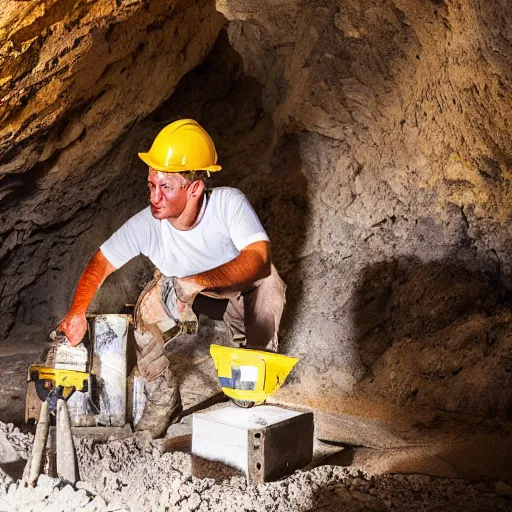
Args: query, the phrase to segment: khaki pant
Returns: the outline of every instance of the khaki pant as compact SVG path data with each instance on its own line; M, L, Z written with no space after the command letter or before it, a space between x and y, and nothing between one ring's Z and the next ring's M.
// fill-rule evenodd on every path
M235 339L245 337L246 345L263 348L278 352L278 331L285 303L285 296L286 286L272 264L270 276L257 281L250 286L240 291L234 292L225 292L201 294L196 297L193 308L196 313L202 313L214 319L222 318L230 328Z

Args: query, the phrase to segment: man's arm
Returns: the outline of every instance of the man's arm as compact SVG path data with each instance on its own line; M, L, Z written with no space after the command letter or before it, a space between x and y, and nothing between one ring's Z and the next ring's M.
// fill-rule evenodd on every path
M271 262L269 241L260 241L251 244L241 250L238 256L232 260L216 268L192 276L176 279L176 290L178 297L182 302L191 303L196 295L203 290L228 289L241 289L245 286L270 275Z
M78 345L81 341L87 330L86 311L93 297L97 290L108 276L117 269L105 258L102 252L98 250L91 259L79 280L70 309L64 318L60 323L57 329L64 332L72 346Z

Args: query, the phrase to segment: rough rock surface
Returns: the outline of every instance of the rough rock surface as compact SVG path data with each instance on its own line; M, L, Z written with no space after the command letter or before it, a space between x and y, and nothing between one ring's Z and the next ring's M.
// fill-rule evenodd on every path
M137 121L144 118L169 97L183 75L203 60L214 42L224 21L211 1L194 2L187 0L177 2L132 0L120 2L106 0L82 2L48 0L43 2L6 0L0 18L0 58L2 63L0 81L0 261L1 267L0 336L5 337L16 320L29 324L52 321L61 316L84 263L110 231L145 204L144 194L132 192L145 182L130 185L131 181L143 175L130 169L142 170L133 162L137 147L147 149L141 131L134 137ZM132 267L135 279L129 290L138 290L137 271ZM124 145L108 156L109 151L123 141Z
M361 1L259 2L220 0L216 6L228 19L229 42L242 58L246 74L262 84L262 105L269 116L270 142L261 155L250 160L251 168L242 182L260 211L273 241L273 254L288 283L288 307L283 338L286 350L302 358L295 374L303 390L336 398L352 393L379 394L396 403L422 403L444 410L510 417L512 410L509 294L511 273L510 242L510 200L512 53L511 4L479 1Z
M131 437L123 440L111 440L105 443L94 443L89 440L76 441L81 479L74 488L58 479L41 475L36 488L28 488L18 481L13 481L0 472L0 510L5 512L24 511L122 511L160 510L177 511L274 511L285 512L346 510L352 512L395 510L400 511L420 510L427 511L490 511L511 510L512 488L504 482L492 483L473 483L463 480L449 480L416 475L373 476L353 468L322 466L306 472L299 472L278 482L248 486L244 477L232 477L226 480L211 478L196 478L191 471L191 456L183 453L161 453L161 443L151 443L141 437ZM23 434L13 431L17 444L23 444L29 439Z
M288 302L282 330L282 349L301 358L293 378L302 390L338 399L351 394L379 395L394 404L419 404L443 410L510 418L512 398L512 354L509 307L512 260L509 253L512 80L512 7L507 1L439 0L419 3L411 0L282 2L219 0L215 2L85 2L64 6L63 2L10 2L2 9L0 39L2 103L0 186L3 198L0 207L0 332L5 337L16 324L30 323L51 328L66 309L78 275L97 246L120 224L144 205L144 166L136 160L136 151L147 147L163 123L185 116L195 117L213 134L224 170L218 183L238 186L248 194L270 234L274 261L288 284ZM146 263L134 261L105 284L92 309L117 311L124 302L133 302L150 269ZM214 7L228 19L227 30L217 37L223 20ZM216 39L215 49L201 66L184 75L204 59Z

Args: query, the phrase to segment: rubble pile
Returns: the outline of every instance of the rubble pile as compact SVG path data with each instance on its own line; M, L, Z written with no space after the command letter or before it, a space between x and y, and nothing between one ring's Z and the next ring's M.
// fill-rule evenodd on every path
M21 458L27 459L30 453L33 441L33 435L29 433L26 434L21 432L19 428L10 423L6 424L0 421L0 435L4 436Z
M162 453L162 441L153 442L141 436L134 436L121 440L112 440L102 443L87 439L77 440L78 462L82 479L75 488L59 479L41 475L36 488L25 487L21 481L12 481L4 472L0 477L0 511L128 511L151 510L180 511L266 511L293 512L323 510L368 511L394 510L399 511L504 511L512 508L512 487L503 482L473 482L460 479L454 480L418 475L387 475L373 476L353 468L323 466L307 471L299 471L287 478L277 482L249 486L243 477L237 476L221 481L211 478L197 478L192 474L191 456L182 452ZM1 432L8 432L14 446L20 447L20 454L30 443L32 437L0 423Z

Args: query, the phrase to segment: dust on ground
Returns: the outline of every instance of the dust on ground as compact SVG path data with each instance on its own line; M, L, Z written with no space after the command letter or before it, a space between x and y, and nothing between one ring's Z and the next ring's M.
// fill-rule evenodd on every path
M149 511L277 511L281 512L322 511L427 511L506 511L512 509L512 487L504 482L481 482L459 479L438 478L421 475L387 475L373 476L356 468L326 465L306 471L298 471L289 477L273 483L249 485L242 475L228 476L218 472L213 479L194 476L194 458L189 454L178 451L169 452L169 443L162 440L153 441L142 435L135 435L122 439L111 439L105 442L79 437L75 440L81 480L74 487L58 479L42 475L36 488L24 487L23 482L0 470L0 511ZM0 435L12 445L22 461L27 456L33 437L10 425L0 423Z

